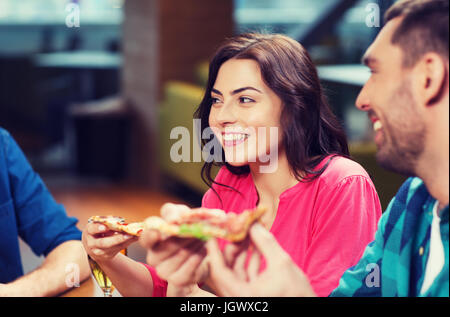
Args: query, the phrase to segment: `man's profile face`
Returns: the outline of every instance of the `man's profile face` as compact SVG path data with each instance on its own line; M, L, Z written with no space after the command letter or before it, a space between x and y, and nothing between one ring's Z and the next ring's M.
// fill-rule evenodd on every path
M374 132L374 140L377 146L377 162L384 168L406 175L415 175L415 167L424 147L425 133L425 126L417 111L418 106L413 94L411 70L403 67L403 52L401 47L391 43L391 38L403 18L399 17L389 21L379 34L364 56L363 61L370 69L372 74L357 98L356 105L360 110L368 112L369 117L373 124Z

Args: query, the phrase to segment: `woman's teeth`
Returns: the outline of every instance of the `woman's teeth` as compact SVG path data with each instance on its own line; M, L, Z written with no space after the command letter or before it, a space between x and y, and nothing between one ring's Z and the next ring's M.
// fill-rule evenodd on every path
M249 136L245 134L224 134L223 137L224 140L227 141L234 141L243 140L247 138Z

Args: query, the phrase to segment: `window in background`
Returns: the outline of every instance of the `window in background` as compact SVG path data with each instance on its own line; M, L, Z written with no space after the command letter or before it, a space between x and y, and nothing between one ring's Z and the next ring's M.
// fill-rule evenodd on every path
M10 131L16 138L27 155L38 156L45 152L51 147L51 157L59 157L47 166L65 166L66 162L58 159L66 154L59 146L64 145L67 126L68 110L72 104L108 97L119 93L121 58L122 20L124 0L0 0L0 125ZM68 15L79 12L80 27L68 25Z
M300 26L311 23L320 13L323 8L330 0L315 1L305 0L285 0L281 1L275 0L235 0L235 10L234 17L236 25L236 32L239 33L250 31L254 31L289 34L293 32Z
M343 12L337 14L338 18L333 23L332 28L313 40L303 44L307 47L315 61L321 64L330 64L359 63L361 54L378 33L379 28L366 27L367 5L379 5L381 17L385 8L394 2L393 0L359 0L355 1L341 0L323 0L319 1L303 0L235 0L235 10L234 15L235 25L235 33L254 31L259 32L282 33L301 41L303 32L325 17L325 22L329 22L337 12L329 12L331 8L341 7Z
M65 21L68 11L66 10L68 4L73 3L79 5L80 15L84 23L93 24L120 24L122 20L122 12L121 8L124 0L19 0L0 0L0 24L57 24Z
M348 136L351 141L369 140L371 138L369 125L365 114L357 110L354 105L357 96L369 73L360 63L361 57L379 31L381 27L370 27L366 23L369 14L374 12L370 10L375 6L379 9L379 20L381 25L383 13L395 0L323 0L319 1L303 0L235 0L235 33L256 31L285 34L297 40L305 46L317 66L332 107L345 126Z

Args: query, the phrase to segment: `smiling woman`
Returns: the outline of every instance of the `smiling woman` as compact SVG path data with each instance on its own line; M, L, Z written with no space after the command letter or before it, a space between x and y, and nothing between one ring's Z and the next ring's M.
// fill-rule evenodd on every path
M280 98L265 84L260 75L259 67L256 61L247 59L230 59L223 64L219 71L218 76L211 94L212 103L209 118L209 126L216 132L216 136L222 146L226 162L232 166L239 167L248 165L261 172L266 172L261 163L267 163L273 167L268 170L273 172L277 167L278 153L281 140L278 132L281 128L279 120L281 114L282 104ZM264 159L267 153L271 154L268 162Z
M244 34L228 40L219 48L210 63L209 74L204 97L195 114L195 118L200 120L201 131L212 130L211 138L202 138L203 150L214 140L220 144L220 155L206 161L202 170L202 177L211 189L203 196L202 207L239 213L262 205L268 209L261 219L292 258L308 275L316 292L320 295L327 295L336 286L342 272L357 262L367 243L372 240L381 211L378 197L370 178L361 166L348 158L347 140L342 128L328 105L320 84L315 65L302 45L287 36L275 34ZM212 165L222 167L213 181L211 174ZM226 243L222 241L220 245L224 247Z
M329 154L349 156L346 138L342 128L326 102L315 67L306 51L299 43L288 37L281 35L244 34L227 42L219 49L211 62L205 96L196 112L196 117L201 119L201 130L210 127L235 129L237 125L225 122L232 116L244 118L251 113L258 114L259 118L249 117L249 120L258 120L258 123L245 125L256 127L279 127L279 145L283 147L288 162L297 180L311 180L319 176L325 169L314 171L315 167ZM215 162L219 165L224 165L235 174L248 174L249 166L245 164L230 164L226 159L227 150L225 146L222 162ZM202 177L209 186L214 182L210 174L211 166L216 163L212 162L204 165ZM273 143L267 145L273 149ZM209 140L202 140L205 145ZM233 108L229 100L233 100ZM215 137L221 138L220 134ZM265 119L270 118L271 122Z

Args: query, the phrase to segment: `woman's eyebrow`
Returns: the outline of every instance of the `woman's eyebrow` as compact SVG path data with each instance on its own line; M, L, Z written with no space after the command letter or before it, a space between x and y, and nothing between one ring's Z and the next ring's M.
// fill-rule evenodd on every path
M256 91L260 93L262 93L261 91L253 87L242 87L244 88L240 88L235 90L231 92L231 95L234 95L246 90L252 90Z
M223 94L218 90L214 88L212 88L211 92L212 90L212 92L221 96L223 96Z
M262 94L263 93L259 90L253 87L249 87L251 86L247 87L243 87L232 91L231 94L232 95L233 95L237 94L246 90L253 90ZM221 96L223 96L223 94L218 90L214 88L212 88L212 92L217 94Z

